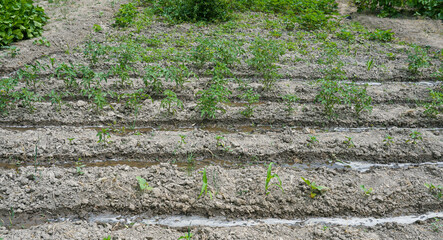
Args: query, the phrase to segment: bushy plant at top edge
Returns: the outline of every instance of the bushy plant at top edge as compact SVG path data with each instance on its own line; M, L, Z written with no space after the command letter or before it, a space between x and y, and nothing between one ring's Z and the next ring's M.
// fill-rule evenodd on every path
M228 19L231 12L231 8L229 6L229 0L159 0L157 1L149 1L153 3L153 7L156 13L166 17L173 21L180 22L196 22L203 21L208 22L223 21Z
M33 0L0 0L0 46L8 45L13 42L25 39L29 39L41 35L43 31L43 27L49 19L45 13L43 8L33 5Z
M411 11L415 12L415 15L420 15L425 16L436 19L443 19L443 0L354 0L354 2L357 6L359 11L368 10L372 12L378 12L380 17L391 17L397 15L401 10Z

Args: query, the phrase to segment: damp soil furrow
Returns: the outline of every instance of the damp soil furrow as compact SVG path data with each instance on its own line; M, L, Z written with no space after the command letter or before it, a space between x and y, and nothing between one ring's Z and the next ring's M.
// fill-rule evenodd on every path
M236 163L274 161L284 163L302 163L334 161L361 161L375 163L391 163L395 162L406 163L413 163L434 162L442 159L443 145L441 131L418 130L420 139L411 137L412 130L395 128L387 130L369 130L362 132L322 132L307 128L301 130L293 129L287 129L275 132L267 131L228 133L195 129L187 131L133 131L125 132L118 129L109 130L110 138L103 138L101 142L98 134L101 129L69 127L59 128L39 128L31 130L16 130L0 129L0 143L2 147L0 154L1 161L12 163L19 161L32 162L35 156L35 148L38 147L37 158L40 162L66 161L71 162L81 158L89 161L97 159L123 159L150 162L166 161L187 162L189 157L199 160L206 159L219 159ZM389 135L392 139L386 140Z
M35 103L36 110L32 113L24 109L16 109L12 110L0 120L0 126L23 126L27 125L32 126L59 125L73 126L96 125L107 125L111 124L124 125L128 128L132 126L146 126L177 125L182 126L206 123L210 124L233 125L239 124L246 125L250 124L261 125L281 125L311 127L406 127L414 128L419 127L435 128L442 127L443 115L439 115L433 118L423 114L424 108L406 104L390 105L375 105L371 113L363 112L358 118L352 109L342 106L338 106L336 112L339 116L330 118L324 114L323 106L316 104L306 104L296 105L293 112L289 113L283 104L275 103L260 104L255 106L253 114L249 119L239 113L244 110L245 106L221 105L226 110L226 114L217 113L217 119L201 119L199 108L195 103L188 103L183 110L178 110L175 115L170 114L164 109L160 109L160 102L145 100L136 114L123 103L107 106L102 110L97 110L95 106L84 101L72 102L67 106L63 105L62 110L58 111L48 103Z
M89 214L106 212L126 215L143 214L147 216L168 215L181 215L220 216L232 218L266 218L270 217L287 219L313 217L340 217L344 216L371 217L390 217L442 211L443 202L437 199L423 184L428 183L438 184L443 181L443 169L430 166L424 166L398 170L384 169L377 169L362 173L346 169L336 170L322 168L312 171L294 168L284 168L274 167L273 172L279 175L283 183L284 193L277 186L271 186L269 195L265 195L266 166L253 166L242 169L224 169L217 166L207 167L209 189L215 195L211 201L209 195L198 198L201 188L201 174L195 172L191 173L168 164L162 164L148 168L140 169L123 166L100 168L83 168L84 175L78 175L74 169L22 167L17 170L0 170L1 190L0 214L7 220L9 209L14 209L16 215L25 214L32 214L36 215L52 213L61 217L71 215L83 218ZM306 178L328 188L326 191L310 199L310 189L300 178ZM142 193L138 188L136 176L144 177L153 189ZM360 188L360 184L373 189L367 196Z

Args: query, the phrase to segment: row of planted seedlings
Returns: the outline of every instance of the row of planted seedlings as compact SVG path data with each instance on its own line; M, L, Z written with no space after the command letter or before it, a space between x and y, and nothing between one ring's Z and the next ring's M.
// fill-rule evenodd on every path
M271 192L270 190L273 185L281 189L282 192L285 193L282 181L277 173L272 173L272 167L273 163L271 162L267 168L266 175L266 179L264 185L264 194L268 196ZM214 194L217 194L217 192L213 190L218 187L210 187L208 180L208 175L205 167L202 171L200 171L202 178L202 185L200 193L197 197L198 199L203 196L208 195L212 199ZM303 177L300 178L309 186L310 190L309 197L314 198L318 195L323 194L329 190L328 187L319 185L312 181ZM424 183L424 185L429 191L437 200L441 200L443 196L443 186L439 185L435 185L431 183ZM136 178L138 182L140 191L148 190L152 190L152 188L146 180L140 176L137 176ZM360 185L360 187L364 195L368 196L372 194L373 188L367 187ZM76 172L81 175L84 174L81 169Z
M231 97L231 90L227 88L230 80L238 84L240 92L238 98L246 102L246 108L240 113L246 117L253 116L254 105L259 101L260 94L250 86L248 82L235 77L232 71L241 61L246 51L241 41L221 40L214 40L210 38L197 38L197 45L191 49L190 53L185 51L173 51L170 66L152 65L143 60L152 54L132 41L116 46L107 46L89 41L84 50L84 57L89 60L89 64L57 63L54 58L49 58L50 63L46 64L38 62L18 70L14 77L1 79L1 96L0 109L4 112L15 103L20 102L32 112L34 108L33 103L38 101L49 100L59 111L64 97L75 97L79 94L91 100L95 104L97 112L102 110L112 98L125 101L127 106L134 110L136 115L140 107L141 101L151 96L162 98L160 106L172 114L183 107L183 103L172 89L168 89L164 86L164 82L175 82L175 89L184 89L184 83L201 75L212 76L212 80L207 83L205 88L197 93L198 99L198 107L202 117L215 118L218 110L225 111L220 103L227 103ZM336 117L335 108L338 104L351 104L357 118L361 112L372 109L372 98L366 94L366 85L358 85L344 82L346 77L340 63L333 67L329 66L323 72L324 77L318 80L315 84L320 88L315 100L324 106L324 113L330 118ZM244 60L256 73L260 77L265 90L272 90L276 81L282 77L278 72L277 64L285 51L284 47L276 42L257 37L249 47L252 56ZM441 88L430 90L431 101L425 103L426 115L434 117L441 112L441 106L443 98ZM142 74L144 87L136 90L123 93L116 91L106 91L103 83L107 83L109 78L114 80L113 85L115 89L124 89L134 84L133 78ZM46 85L43 79L63 79L67 92L53 90L46 94L41 94L36 90L41 89ZM288 94L280 97L287 103L289 112L294 109L291 105L297 101L295 94ZM95 66L99 63L100 59L104 60L102 65L109 69L101 72L96 72ZM141 71L134 65L146 65ZM170 50L164 52L162 56L171 55ZM190 68L194 68L199 74L194 73Z
M256 76L260 78L265 90L272 90L277 80L283 77L278 70L283 56L287 51L295 53L295 58L283 59L283 61L314 63L325 66L321 77L316 84L320 88L315 100L324 105L324 113L330 118L337 117L335 106L341 104L352 105L357 118L363 111L372 109L372 98L366 94L366 86L344 83L347 77L343 68L345 64L339 56L357 56L357 50L371 51L362 41L374 41L382 45L392 41L393 33L389 31L368 31L356 23L344 24L339 20L328 23L331 28L327 31L298 31L294 33L285 26L285 21L279 17L263 22L269 36L264 38L255 35L251 45L247 39L238 38L236 21L232 21L222 24L211 33L214 37L191 37L193 29L187 33L188 41L181 37L177 39L165 34L149 38L140 34L142 23L152 23L152 17L148 11L139 12L133 3L122 6L121 10L116 16L115 28L132 27L136 25L137 29L127 34L106 34L107 44L91 40L86 42L83 51L84 63L58 63L55 58L49 58L46 64L38 61L19 70L14 77L2 79L0 84L1 90L0 111L4 112L16 103L20 103L32 112L34 102L48 100L60 111L63 99L80 95L86 97L94 103L98 112L113 99L122 100L137 114L143 100L150 97L155 99L162 98L160 106L172 114L183 107L183 101L179 99L174 91L165 87L166 82L175 82L175 90L183 89L185 82L200 76L211 76L212 80L198 93L198 107L202 117L215 118L217 112L223 112L224 108L220 103L228 102L233 91L227 87L230 80L238 83L240 94L236 97L247 102L246 108L240 113L246 117L253 116L254 104L258 102L260 96L255 89L249 86L249 82L237 77L235 72L246 63L248 67L254 69ZM420 70L432 65L427 49L412 45L408 52L408 68L411 73L420 74ZM430 100L425 105L426 115L434 117L441 112L442 94L441 87L430 91ZM41 80L52 78L63 79L66 91L53 91L45 94L37 91L38 87L43 88L45 82ZM293 93L281 97L286 103L289 110L293 110L292 105L299 99ZM366 64L368 72L374 68L378 59L370 58ZM279 40L282 31L295 37L285 40ZM144 88L134 83L133 78L143 78ZM112 80L115 91L106 90L105 84ZM129 86L139 86L139 89L120 93ZM396 59L395 53L387 52L386 57L392 60ZM434 74L438 79L441 75L441 69ZM344 28L338 29L338 24L343 24ZM171 43L176 47L164 47ZM439 58L439 54L435 52L434 57ZM243 27L258 27L247 25ZM336 39L331 41L331 35ZM309 56L308 59L299 56Z

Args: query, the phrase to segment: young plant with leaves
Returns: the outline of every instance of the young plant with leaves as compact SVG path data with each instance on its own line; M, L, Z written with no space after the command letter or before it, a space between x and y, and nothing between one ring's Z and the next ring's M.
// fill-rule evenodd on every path
M183 102L179 99L178 99L176 94L172 91L168 89L166 89L163 93L163 95L166 97L161 100L160 108L166 109L169 114L174 115L177 111L177 109L183 109L184 107ZM174 106L175 104L175 108Z
M273 185L278 186L282 191L284 194L284 190L282 186L282 182L278 175L279 174L272 174L272 165L273 163L271 162L268 167L267 171L267 175L265 183L265 193L266 195L270 194L270 191L268 191L269 187ZM273 178L276 178L278 181L278 183L276 183L270 184L270 183Z
M303 177L300 178L311 188L311 190L310 197L313 198L320 194L320 195L324 193L324 192L328 190L328 188L324 186L320 186L315 183L316 182L311 182L310 180L306 179Z
M280 76L277 71L278 67L275 63L277 63L282 55L285 53L285 48L279 43L273 40L270 40L259 37L256 37L254 41L250 48L253 57L247 60L247 63L252 67L262 76L265 89L269 90Z
M430 183L424 183L425 187L429 189L429 191L433 196L439 200L442 199L443 195L443 186L439 185L435 186L434 184Z
M201 90L196 94L201 96L198 100L197 107L201 113L201 117L206 118L210 118L214 119L216 116L218 110L224 113L227 111L220 105L229 101L228 97L231 95L231 91L225 86L227 80L214 76L213 82L209 88L205 90Z
M139 176L136 176L136 178L138 182L138 184L140 191L149 191L153 189L153 188L149 186L148 182L143 178Z
M285 111L289 114L290 114L294 111L294 107L295 103L300 99L294 94L287 94L282 97L282 98L284 102L286 107Z
M209 193L210 198L212 201L212 193L209 189L208 191L208 182L206 172L206 168L204 168L204 170L199 173L202 173L202 186L201 191L198 197L198 200L203 194L206 195Z

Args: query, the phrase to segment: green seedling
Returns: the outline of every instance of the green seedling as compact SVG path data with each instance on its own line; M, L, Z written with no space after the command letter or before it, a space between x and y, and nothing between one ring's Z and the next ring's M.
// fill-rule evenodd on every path
M217 144L217 148L220 147L224 148L225 146L223 141L225 138L225 137L221 135L217 135L216 137L215 135L216 142L217 140L216 146Z
M421 133L417 131L413 131L409 136L410 136L410 139L408 139L405 141L406 143L411 142L413 144L417 144L417 141L421 141L423 140L422 135Z
M372 194L373 189L371 188L367 188L363 185L360 185L360 187L362 190L364 195L368 196Z
M67 138L67 140L68 140L70 145L72 145L72 141L76 138Z
M372 58L371 59L367 61L366 66L367 66L367 70L370 71L372 69L373 65L374 62Z
M280 187L283 193L284 193L284 190L282 186L282 182L278 175L279 174L272 174L272 165L273 163L271 162L268 167L267 174L267 176L265 184L265 194L267 195L271 192L267 190L269 189L269 187L273 185ZM278 181L278 183L275 183L270 185L270 181L274 178L276 178Z
M424 113L426 116L435 118L438 114L443 112L443 88L442 86L441 90L433 90L429 92L429 96L431 97L432 101L433 102L427 103L424 105L425 109Z
M14 207L10 207L9 214L9 218L10 226L14 225L12 223L12 222L15 216L15 212L13 208Z
M98 32L102 31L102 27L100 25L96 24L94 24L93 27L94 32Z
M111 130L108 128L104 128L102 129L98 132L96 136L100 137L99 138L98 143L100 143L102 142L104 144L110 143L106 140L109 139L111 137L110 132Z
M198 196L198 200L203 194L205 195L209 193L210 198L212 201L212 193L209 189L208 191L208 184L206 172L206 168L204 168L204 170L199 173L202 173L202 186L200 195Z
M7 51L7 55L8 55L12 58L16 57L19 54L20 50L20 49L15 46L4 46L0 48L1 49L6 49Z
M85 173L82 170L82 168L86 166L87 165L85 165L81 162L81 158L80 157L76 163L75 162L76 171L78 175L82 175Z
M153 188L149 186L149 185L145 179L139 176L136 176L136 178L138 182L140 190L143 191L147 190L148 191L152 190Z
M318 194L322 195L321 194L328 190L328 188L324 186L320 186L315 183L316 182L311 182L311 181L302 177L301 178L311 189L310 197L313 198L315 198Z
M354 148L355 146L354 142L352 141L352 137L345 136L346 140L343 141L343 143L347 145L348 148Z
M282 97L282 98L285 104L286 108L285 110L290 114L294 111L294 107L295 103L300 99L294 94L287 94Z
M264 39L260 37L257 37L250 48L253 57L247 60L248 65L255 69L259 73L263 79L262 81L266 90L271 89L276 81L280 76L278 73L278 67L275 63L279 61L280 57L285 53L285 48L275 40Z
M112 240L112 238L109 234L109 236L103 238L103 240Z
M161 100L160 108L166 109L169 114L174 115L177 111L177 109L183 109L184 106L182 101L179 99L178 99L176 94L172 91L168 89L164 91L163 94L165 97L165 98ZM175 104L175 109L174 107Z
M200 91L196 94L201 96L198 100L197 107L201 113L201 117L206 118L212 118L212 119L216 118L217 111L221 111L223 113L227 112L220 104L229 102L229 97L231 92L225 85L227 80L219 78L217 75L213 80L213 83L208 89Z
M434 222L432 222L430 227L432 231L436 232L440 232L440 228L443 228L443 224L439 224L440 219L438 218L434 218Z
M240 96L241 99L247 101L246 109L240 112L242 115L248 118L252 116L254 112L254 104L258 102L260 95L257 93L251 88L246 88L248 89L244 89L244 91Z
M393 137L389 135L386 135L384 139L383 138L383 142L385 146L389 146L393 144L394 144Z
M186 135L183 135L179 134L180 138L179 143L180 147L181 147L186 144Z
M50 47L51 45L49 41L50 40L48 40L44 37L40 38L42 39L35 40L33 41L33 45L43 45L47 47Z
M310 147L311 147L317 144L318 142L319 144L319 142L316 136L309 135L309 139L307 139L307 143L308 141L307 146Z
M439 185L436 186L431 183L424 183L425 187L429 189L430 193L439 200L442 198L443 194L443 186Z
M179 237L178 240L183 239L190 240L193 236L194 235L190 232L190 228L188 228L188 233L187 231L186 235L182 236Z
M408 69L411 73L415 74L419 74L421 69L428 67L431 65L429 56L427 55L427 51L424 49L416 45L413 45L413 50L409 51L408 54Z

